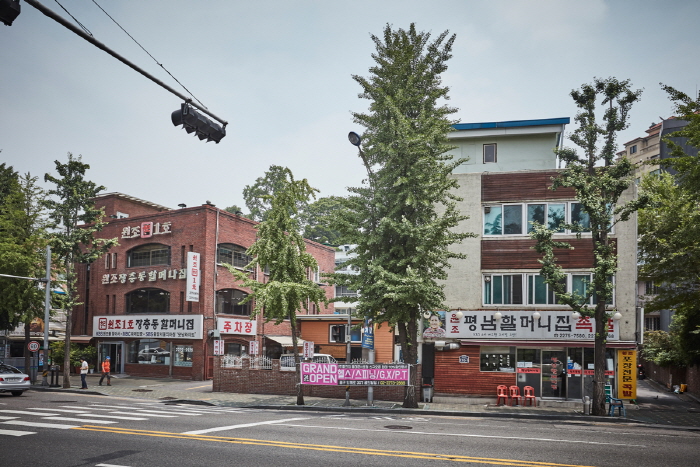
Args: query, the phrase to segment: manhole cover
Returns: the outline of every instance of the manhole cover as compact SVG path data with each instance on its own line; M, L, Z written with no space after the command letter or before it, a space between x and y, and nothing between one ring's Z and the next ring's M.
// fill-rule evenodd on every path
M134 389L131 391L138 392L152 392L152 390L148 389Z
M389 425L384 427L384 428L389 429L406 430L411 429L413 428L411 426L393 425Z

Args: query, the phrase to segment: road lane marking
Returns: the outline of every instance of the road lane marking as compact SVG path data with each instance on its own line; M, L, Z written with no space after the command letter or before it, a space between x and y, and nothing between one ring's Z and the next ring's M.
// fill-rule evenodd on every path
M89 414L89 410L77 410L61 409L51 408L50 410L53 412L67 412L75 414ZM26 410L45 410L45 408L29 408Z
M196 413L182 412L163 410L156 410L140 409L136 409L136 411L141 412L153 413L166 414L174 414L172 415L167 415L170 416L184 415L189 416L196 416L203 415L203 413ZM116 413L118 412L113 412Z
M512 440L535 441L582 444L601 445L633 447L649 447L645 445L617 443L575 440L568 440L560 438L548 438L520 437L497 435L482 435L472 434L424 432L412 430L378 429L353 428L347 427L336 427L324 426L285 424L286 426L308 428L330 429L356 431L383 432L417 434L460 437L483 438L489 438L503 440L508 439Z
M198 386L196 387L186 388L185 390L199 389L202 388L206 387L210 387L212 386L211 384L207 384L207 385Z
M89 415L92 417L107 418L121 420L143 421L148 420L148 418L138 417L120 416L114 415L92 414Z
M274 447L292 449L298 449L368 455L399 458L409 458L438 461L449 461L467 463L474 463L523 467L592 467L578 464L563 464L547 462L494 458L465 456L459 455L419 452L382 450L376 449L328 445L304 444L271 440L223 437L217 436L195 435L130 429L126 428L90 426L75 427L77 430L139 436L145 436L225 443L252 445L264 447Z
M58 417L43 417L44 419L49 420L70 421L75 422L88 423L109 424L118 423L118 422L110 420L83 419L79 418L65 417L60 416Z
M36 412L17 410L0 410L0 412L4 413L19 414L26 415L47 416L56 416L60 414L52 413L40 412Z
M266 421L246 424L233 425L220 427L216 427L207 429L185 432L182 434L187 434L196 435L213 432L220 431L257 426L273 424L277 424L284 423L292 421L304 420L308 420L310 418L296 418L277 420Z
M13 420L11 421L6 421L1 423L5 424L20 425L24 426L49 428L66 429L78 428L80 427L75 425L53 424L49 423L33 422L22 420Z
M132 412L111 411L110 414L125 415L142 415L150 417L176 418L178 417L175 415L169 415L153 413L148 413L144 414ZM142 412L142 411L137 409L137 412ZM99 416L103 416L101 415L96 415Z
M0 429L0 435L15 436L20 436L36 434L38 432L31 432L12 430L4 430Z

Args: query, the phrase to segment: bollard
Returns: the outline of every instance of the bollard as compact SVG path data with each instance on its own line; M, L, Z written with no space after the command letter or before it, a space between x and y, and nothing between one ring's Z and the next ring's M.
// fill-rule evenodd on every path
M589 396L585 396L583 405L584 407L584 414L586 415L590 415L590 411L591 405L590 398Z
M53 365L51 366L50 367L50 387L59 387L58 381L59 379L59 368L61 368L57 365Z

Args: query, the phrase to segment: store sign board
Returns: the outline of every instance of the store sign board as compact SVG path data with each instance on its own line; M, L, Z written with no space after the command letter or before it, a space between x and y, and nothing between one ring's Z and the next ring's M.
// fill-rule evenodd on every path
M221 334L229 334L248 335L255 336L257 331L257 322L246 318L219 318L217 320L217 328Z
M224 340L214 340L213 342L214 344L213 353L215 356L219 356L224 355Z
M172 233L172 223L170 222L157 223L149 222L142 222L141 224L134 226L127 226L122 229L121 239L144 238L150 238L157 235L170 234Z
M617 372L620 378L618 385L618 399L637 399L637 375L636 371L637 359L637 355L636 350L618 350L617 360L618 364Z
M300 362L301 384L316 385L366 386L408 386L410 379L410 370L408 364L337 364Z
M186 301L191 302L199 302L200 272L200 254L193 252L187 252L187 259Z
M93 337L142 338L183 339L203 339L203 315L124 315L120 316L111 315L109 316L95 316L93 320Z
M587 317L573 318L570 310L539 311L541 316L539 320L533 318L533 311L500 311L502 317L498 321L493 316L496 311L486 310L466 311L462 310L462 318L457 318L457 312L450 311L446 312L446 338L475 339L535 339L548 340L591 341L595 339L595 319ZM619 341L619 323L611 318L608 323L608 341Z
M153 282L164 281L172 279L178 280L186 278L186 268L180 269L167 269L144 271L125 273L110 273L102 275L101 285L134 283L139 282Z

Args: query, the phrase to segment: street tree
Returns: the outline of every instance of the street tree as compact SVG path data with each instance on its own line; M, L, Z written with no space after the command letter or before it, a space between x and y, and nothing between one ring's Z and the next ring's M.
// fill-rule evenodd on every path
M244 187L243 194L244 201L250 213L249 218L258 222L266 220L267 216L267 212L271 209L271 202L272 198L275 194L286 186L288 168L272 164L262 177L258 177L252 185L247 185ZM300 203L294 208L298 211L305 203Z
M105 210L95 208L94 197L106 188L85 179L85 175L90 166L82 162L81 156L75 157L69 153L67 163L55 162L57 176L45 174L45 181L54 184L54 188L48 190L49 197L46 201L51 233L50 240L53 252L62 266L66 282L66 293L63 305L65 309L66 323L64 354L64 365L63 388L70 388L69 370L70 366L70 340L72 324L72 308L78 306L80 298L76 289L76 265L80 263L91 263L108 251L112 246L117 245L117 239L95 239L95 233L100 231L106 224L103 220Z
M314 303L318 309L326 300L325 291L312 279L318 268L317 260L307 252L305 242L299 231L299 224L296 216L299 205L307 203L317 190L311 187L306 180L295 180L291 171L287 168L281 168L277 173L281 176L277 179L278 185L274 194L262 194L263 201L271 207L265 213L265 218L257 227L257 240L246 252L254 259L243 269L254 270L258 267L269 270L268 280L263 283L256 280L254 276L226 265L230 272L251 292L243 302L254 300L253 317L263 312L266 321L274 321L277 325L288 319L291 328L293 351L296 364L297 396L297 405L304 405L303 390L300 381L297 322L297 311L308 310L309 304Z
M561 223L555 231L535 223L531 237L537 240L535 249L544 256L540 261L542 267L540 273L557 295L557 300L581 315L595 318L594 367L594 377L592 411L593 415L605 415L604 375L608 320L616 311L607 309L613 298L613 277L617 271L616 240L608 234L616 223L626 221L647 201L643 195L624 203L620 202L621 197L633 182L633 165L626 157L616 159L616 142L617 134L628 127L628 114L631 107L640 97L642 90L632 90L629 80L620 81L612 77L605 79L596 78L592 84L585 84L579 89L572 90L570 94L579 110L575 118L579 126L570 137L571 141L584 152L580 156L575 148L555 149L556 154L567 165L553 180L552 190L562 187L572 187L588 220L588 226L583 222ZM556 260L555 249L572 249L570 243L554 240L553 236L561 227L573 231L580 239L582 232L590 232L593 251L593 281L581 290L567 290L565 272ZM602 118L598 121L597 108L602 107ZM595 305L589 305L594 297Z
M341 235L339 231L331 228L332 216L334 212L342 208L342 198L335 196L331 196L320 198L314 202L307 204L303 210L299 214L300 223L303 230L303 237L321 243L333 245L338 245L341 241Z
M359 153L368 175L362 186L350 188L350 196L342 200L344 208L336 213L334 226L342 233L347 243L355 244L355 256L346 263L360 271L358 275L335 274L333 282L358 291L358 317L371 319L397 329L404 362L415 365L417 359L419 320L424 311L442 309L445 296L442 281L446 279L450 260L465 257L450 250L451 246L474 234L455 233L454 228L467 217L458 213L454 191L458 186L450 174L464 159L455 160L447 153L454 147L448 144L447 136L455 122L448 117L457 111L443 102L449 99L448 88L441 83L441 76L447 67L455 37L446 30L431 41L431 33L419 32L413 23L409 28L393 30L389 24L384 28L383 37L371 36L377 50L372 56L376 64L370 68L368 77L353 75L353 79L361 86L360 98L370 100L367 113L353 113L354 122L364 127ZM416 389L421 377L414 370L412 381L405 391L403 407L417 407Z
M700 310L697 305L700 300L700 213L697 208L700 197L700 113L700 99L694 100L689 96L669 86L662 85L674 104L676 117L687 122L687 126L667 136L674 138L665 141L671 149L671 157L657 161L664 170L660 175L647 176L642 182L642 189L652 200L651 205L640 212L639 220L641 268L640 275L656 284L658 293L645 302L645 311L649 312L667 309L675 312L668 337L645 341L644 351L649 360L668 362L672 361L671 357L677 357L674 364L682 366L700 364ZM659 341L670 346L657 345Z
M39 290L37 281L27 278L38 278L45 275L45 247L47 243L43 205L44 192L37 184L37 177L26 174L17 177L16 183L10 183L11 188L0 202L0 273L19 277L0 277L0 287L3 291L3 297L0 303L0 321L5 329L16 327L20 323L24 323L25 341L24 350L25 368L30 368L30 353L27 348L30 338L30 326L33 320L44 316L44 292Z

